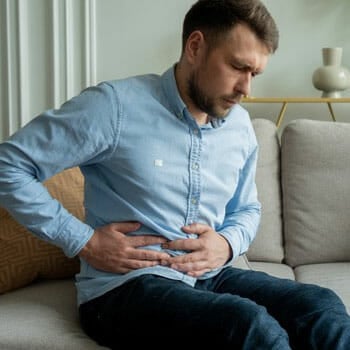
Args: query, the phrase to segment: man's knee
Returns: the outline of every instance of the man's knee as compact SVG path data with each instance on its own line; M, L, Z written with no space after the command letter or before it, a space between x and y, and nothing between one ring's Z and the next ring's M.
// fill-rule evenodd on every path
M248 302L247 304L242 306L242 313L240 317L238 317L232 313L232 319L226 321L234 323L239 323L235 333L231 333L228 337L230 340L231 344L239 345L241 349L267 349L271 350L274 349L279 350L290 349L289 344L288 335L285 329L283 329L277 321L267 311L265 307Z
M302 306L306 312L317 312L329 310L338 310L342 312L346 310L344 305L342 301L338 295L331 289L311 284L306 284L301 288L299 302L302 302Z

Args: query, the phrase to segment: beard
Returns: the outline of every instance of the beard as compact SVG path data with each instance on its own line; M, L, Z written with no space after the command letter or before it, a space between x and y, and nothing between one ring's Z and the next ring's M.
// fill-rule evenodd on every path
M205 113L210 117L219 118L225 118L227 115L230 109L220 108L214 98L209 96L200 88L200 84L198 82L197 75L193 71L187 82L188 94L189 97L195 106Z

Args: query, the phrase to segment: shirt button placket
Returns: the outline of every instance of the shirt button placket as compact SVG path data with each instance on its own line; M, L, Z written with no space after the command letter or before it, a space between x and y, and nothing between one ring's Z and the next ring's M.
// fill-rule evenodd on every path
M187 223L197 222L198 220L199 209L200 195L200 186L201 182L200 175L200 167L201 145L201 134L198 128L193 128L191 133L192 143L191 151L190 156L190 185L189 210L188 214Z

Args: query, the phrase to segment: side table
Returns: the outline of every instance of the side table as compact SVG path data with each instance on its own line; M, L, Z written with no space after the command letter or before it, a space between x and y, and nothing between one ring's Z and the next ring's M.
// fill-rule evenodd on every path
M334 111L332 107L332 103L350 103L350 98L334 98L312 97L254 97L247 97L242 99L241 103L278 103L283 104L280 111L276 122L276 126L279 127L283 120L287 107L288 103L326 103L333 121L336 121Z

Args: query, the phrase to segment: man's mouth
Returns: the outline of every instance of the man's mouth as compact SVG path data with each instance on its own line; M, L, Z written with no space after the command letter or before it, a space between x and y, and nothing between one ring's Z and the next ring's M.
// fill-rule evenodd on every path
M233 106L233 105L238 103L240 99L241 98L237 98L237 97L235 98L224 98L224 102L225 102L231 106Z

